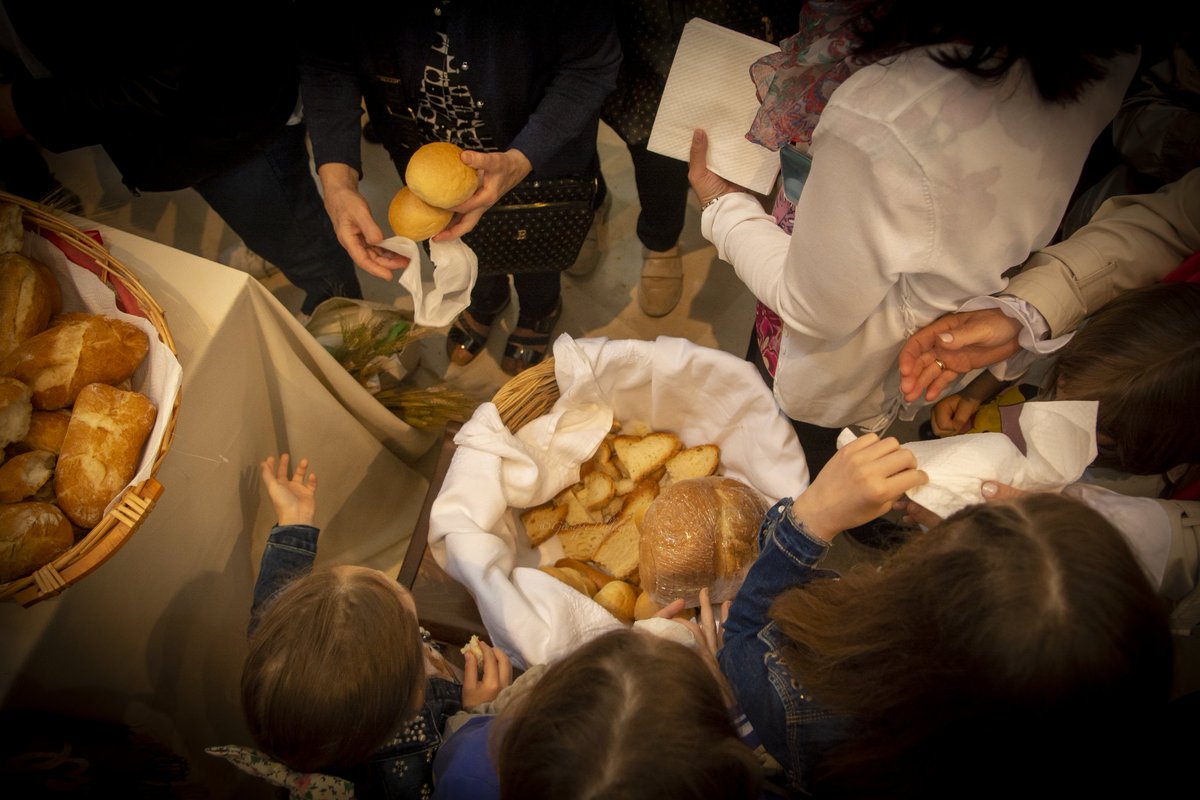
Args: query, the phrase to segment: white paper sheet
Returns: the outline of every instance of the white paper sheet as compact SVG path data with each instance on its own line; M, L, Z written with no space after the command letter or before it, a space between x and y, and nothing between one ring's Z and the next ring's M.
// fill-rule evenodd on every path
M686 24L672 64L648 143L649 151L685 161L689 159L693 131L698 128L705 129L709 140L708 163L710 169L730 181L760 194L770 193L779 171L779 154L745 139L760 106L749 70L755 61L780 49L776 46L696 17Z
M379 246L409 258L410 264L400 272L399 284L412 295L414 307L413 319L417 324L429 327L441 327L451 324L469 303L471 291L478 275L478 260L473 250L460 239L430 243L430 257L423 260L420 247L413 241L404 237L395 236L382 241Z

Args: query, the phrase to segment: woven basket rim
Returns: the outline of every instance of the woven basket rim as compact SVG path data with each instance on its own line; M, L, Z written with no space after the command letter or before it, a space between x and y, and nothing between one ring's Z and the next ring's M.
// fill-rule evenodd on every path
M163 436L151 465L149 478L131 487L103 519L68 550L32 574L0 585L0 601L14 599L23 606L29 606L58 594L97 568L122 546L149 514L162 491L162 485L154 478L173 441L182 391L177 391L173 402ZM0 191L0 203L11 203L22 208L24 222L40 232L49 231L65 239L93 260L101 271L100 280L111 287L115 279L120 282L136 300L145 317L154 327L160 340L174 355L178 354L163 311L134 273L78 227L60 217L44 205Z
M506 426L514 433L520 430L525 424L547 413L559 397L553 356L548 356L543 361L511 378L498 389L492 400Z

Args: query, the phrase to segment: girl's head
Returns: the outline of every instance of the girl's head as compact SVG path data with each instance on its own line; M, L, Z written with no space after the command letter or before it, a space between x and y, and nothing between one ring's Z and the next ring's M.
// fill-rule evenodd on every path
M1089 316L1069 343L1059 351L1047 378L1056 400L1098 400L1097 433L1101 451L1100 464L1142 474L1161 472L1183 463L1200 461L1200 425L1195 424L1196 401L1200 396L1200 283L1172 283L1155 285L1123 294Z
M242 705L253 737L262 750L296 770L307 772L356 765L369 757L421 703L425 682L424 660L415 606L409 593L394 580L377 570L353 566L343 566L314 571L292 583L271 602L252 637L241 680Z
M1054 774L1083 780L1072 765L1130 750L1129 727L1159 712L1170 694L1172 654L1166 612L1122 536L1100 515L1078 502L1054 494L1030 494L1013 501L966 508L895 552L879 567L867 565L836 581L819 581L780 595L770 613L790 642L783 656L800 682L819 704L856 720L858 732L826 759L827 781L859 791L885 785L934 794L948 786L967 795L1011 789L1044 765Z
M549 797L582 800L589 798L719 798L757 797L761 780L757 760L735 733L717 680L699 656L683 646L639 631L622 630L596 638L549 668L530 694L503 713L497 722L496 755L502 798Z

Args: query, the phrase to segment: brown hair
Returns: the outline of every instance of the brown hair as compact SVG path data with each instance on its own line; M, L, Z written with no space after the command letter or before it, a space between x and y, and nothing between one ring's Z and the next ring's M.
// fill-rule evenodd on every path
M655 798L725 798L758 797L761 781L758 761L738 737L731 722L718 683L701 658L682 645L636 631L625 630L608 633L588 643L548 669L535 689L499 716L493 736L502 798L554 797L564 800Z
M1048 385L1059 398L1099 401L1097 431L1114 439L1113 454L1096 462L1143 475L1165 471L1179 464L1200 461L1200 425L1196 424L1197 400L1200 396L1200 284L1170 282L1124 293L1088 317L1069 343L1061 349L1048 373Z
M1082 776L1072 763L1090 763L1103 752L1129 754L1129 724L1160 712L1170 693L1172 651L1165 610L1122 536L1098 513L1069 498L1045 493L965 509L899 549L880 566L862 565L839 580L818 581L780 594L770 613L788 640L783 656L798 681L819 705L855 721L855 736L830 751L815 782L830 793L905 795L995 795L1028 788L1040 765L1054 776L1068 775L1075 785L1094 774L1109 780L1112 769Z
M372 570L319 569L294 581L268 606L252 638L241 679L242 705L253 739L264 752L296 770L306 772L344 768L361 763L388 738L418 705L426 682L418 622L386 575Z

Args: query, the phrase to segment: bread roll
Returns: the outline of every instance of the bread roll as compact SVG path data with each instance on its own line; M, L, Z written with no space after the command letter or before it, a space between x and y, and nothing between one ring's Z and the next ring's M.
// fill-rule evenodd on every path
M60 316L60 322L21 343L0 362L0 375L17 378L32 387L34 408L45 410L54 410L72 405L83 387L93 383L117 384L129 378L145 358L150 344L145 333L137 327L121 320L100 315L73 313Z
M16 252L0 254L0 357L7 355L22 342L45 329L53 315L60 311L62 305L61 292L56 279L49 268Z
M11 378L0 378L0 448L25 438L30 428L33 409L32 404L32 391L24 382Z
M31 415L27 433L20 443L26 450L42 450L57 454L61 451L62 444L71 415L69 410L57 410L53 411L33 411Z
M405 171L405 184L419 198L431 206L442 209L451 209L461 204L474 194L480 184L477 170L463 163L461 159L462 149L455 145L443 142L423 144L411 157Z
M391 202L388 214L389 222L395 234L417 242L425 240L444 229L449 223L454 213L450 211L434 207L424 202L407 187L399 190Z
M639 562L641 585L655 602L665 605L677 598L683 598L688 606L697 606L699 589L709 587L712 602L719 603L734 596L757 553L757 532L768 507L762 497L746 484L728 477L711 476L684 480L663 489L648 509L643 520Z
M31 502L0 505L0 582L7 582L26 576L48 563L71 547L74 542L73 530L69 522L59 509L48 503Z
M91 528L99 522L107 506L128 483L136 471L144 444L153 426L157 411L152 402L141 393L125 391L97 382L79 392L62 446L55 472L55 489L59 505L72 522L83 528Z
M0 503L14 503L32 497L48 482L54 472L55 454L46 451L36 450L15 456L0 466Z
M597 587L589 578L579 571L573 568L550 566L541 566L540 570L550 575L584 595L591 597L596 593Z

